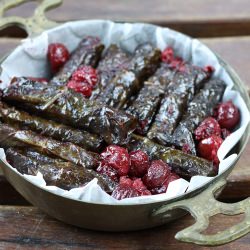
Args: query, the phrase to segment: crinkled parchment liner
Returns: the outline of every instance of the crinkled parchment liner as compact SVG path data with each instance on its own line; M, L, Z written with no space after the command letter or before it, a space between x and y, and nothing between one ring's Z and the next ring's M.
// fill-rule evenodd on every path
M173 47L177 55L194 64L203 67L211 64L215 69L214 76L224 80L227 85L223 100L232 99L235 105L240 109L241 117L239 128L226 139L221 146L218 152L218 156L220 160L219 173L227 169L237 157L236 153L224 158L233 146L239 141L245 130L250 119L248 110L242 98L238 92L232 90L233 82L227 73L219 63L217 57L204 45L197 40L189 37L167 28L162 28L147 24L122 24L99 20L85 21L70 22L45 32L33 39L25 39L22 43L2 64L2 71L1 78L3 82L1 88L6 87L13 76L21 76L48 77L48 64L46 58L48 44L52 42L62 42L68 47L70 51L74 50L84 35L91 35L100 37L106 47L113 43L132 53L137 45L146 42L150 42L155 46L162 50L167 46ZM189 183L183 179L176 180L170 183L167 192L163 194L130 198L119 201L116 200L102 190L97 183L97 179L93 180L83 187L74 189L67 191L54 186L47 186L40 173L36 176L23 175L36 185L37 185L60 195L83 201L107 204L133 204L148 203L166 200L194 189L203 185L214 177L194 176ZM12 168L5 160L4 150L0 149L0 157Z

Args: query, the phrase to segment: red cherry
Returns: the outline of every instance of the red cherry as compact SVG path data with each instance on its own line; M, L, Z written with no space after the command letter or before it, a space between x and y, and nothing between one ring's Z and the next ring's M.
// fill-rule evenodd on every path
M89 84L82 82L78 82L74 80L70 80L67 84L67 87L72 89L76 91L77 92L81 93L86 97L90 97L92 93L92 88Z
M162 61L166 63L170 68L180 70L178 71L185 72L186 70L185 64L183 60L183 59L179 57L175 57L174 54L173 48L169 47L166 47L162 52Z
M183 58L177 57L175 58L170 62L169 66L174 69L178 69L179 71L184 72L186 71L185 65L182 59Z
M179 175L175 174L177 173L171 172L170 178L169 179L169 183L175 180L180 179Z
M140 178L135 178L137 179L131 180L130 178L123 176L122 176L119 183L116 187L112 194L112 197L118 200L122 200L120 199L135 197L145 195L150 195L151 193L146 187L143 183Z
M103 163L110 167L115 168L113 169L117 170L119 176L124 176L128 174L129 168L129 155L127 149L123 148L116 145L109 145L101 154L101 158Z
M204 71L208 73L209 75L213 73L215 70L215 68L213 66L209 65L208 65L204 67Z
M117 171L117 170L102 163L101 163L96 170L96 172L101 173L99 174L105 175L111 178L113 181L118 182L119 178Z
M212 117L208 117L203 121L201 123L196 129L194 133L195 135L195 139L198 140L204 139L211 136L212 135L220 136L221 135L221 131L219 123Z
M47 56L49 60L51 68L53 73L57 72L65 63L69 58L70 54L67 48L61 43L51 43L48 47L48 52Z
M121 176L119 182L119 184L124 184L125 185L132 186L133 181L131 181L133 180L126 176Z
M217 152L223 141L223 139L215 135L211 135L213 136L204 139L199 142L198 147L198 152L200 156L210 161L212 161L217 167L219 164L219 160L217 154Z
M235 106L231 100L220 104L216 107L215 113L217 120L221 127L221 128L225 128L229 130L233 130L240 120L240 114L239 109Z
M166 178L161 187L158 187L150 190L152 194L157 194L166 193L168 187L170 182L171 182L180 178L178 175L172 172L171 172L170 176L167 178Z
M160 187L163 183L167 177L169 177L171 173L170 170L169 166L161 160L156 160L152 161L150 166L146 174L143 178L143 182L147 187L149 189Z
M147 170L149 167L149 159L148 155L144 152L140 150L138 150L130 153L130 166L129 175L136 177L142 177L145 173L146 175Z
M119 200L126 198L136 197L140 196L140 195L139 191L138 191L132 187L125 184L118 184L114 190L113 191L111 196L116 199Z
M173 48L169 47L165 48L162 52L161 57L162 61L169 64L174 59L174 55Z
M143 195L150 195L151 193L144 184L141 179L142 178L137 178L131 179L128 177L123 176L119 178L121 179L120 180L119 184L124 185L126 185L130 187L135 189L135 190L139 192L140 196Z
M151 193L144 184L140 178L135 178L137 179L133 180L132 187L136 189L140 194L141 195L151 195Z
M89 85L93 87L95 86L98 80L98 78L97 74L96 69L95 69L90 66L80 66L72 75L72 80L76 80L75 81L87 83Z

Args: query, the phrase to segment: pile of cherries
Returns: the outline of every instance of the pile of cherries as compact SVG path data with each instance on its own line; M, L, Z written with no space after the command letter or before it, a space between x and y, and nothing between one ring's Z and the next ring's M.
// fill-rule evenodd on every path
M208 160L213 162L215 167L219 165L219 160L217 154L219 148L225 138L230 135L232 131L236 128L240 120L240 114L239 109L235 106L231 100L220 104L215 108L214 113L214 117L208 117L196 128L195 133L195 138L198 144L197 148L198 150L198 154L202 157Z
M179 176L172 172L169 166L161 160L156 160L150 161L148 155L144 152L140 150L134 151L128 153L127 149L116 145L109 145L101 154L101 162L96 171L104 175L108 176L118 184L111 196L119 200L121 199L146 195L165 193L170 182L174 180L179 179Z

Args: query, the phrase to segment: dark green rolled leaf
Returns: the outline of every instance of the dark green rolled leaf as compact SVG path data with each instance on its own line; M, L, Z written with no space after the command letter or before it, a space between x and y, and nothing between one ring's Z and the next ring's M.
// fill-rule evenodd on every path
M111 193L114 189L116 185L113 181L101 175L90 169L80 168L76 165L70 162L63 161L45 156L31 149L19 148L8 148L5 153L6 153L6 158L11 165L15 168L21 173L31 175L37 175L38 172L42 173L44 179L47 185L52 185L68 190L75 188L81 187L85 185L93 179L96 178L98 179L98 183L105 192Z
M156 79L160 82L167 84L168 87L166 89L164 98L161 100L160 107L156 115L155 121L152 126L147 135L151 139L163 145L167 145L169 146L173 144L173 140L172 135L182 117L182 115L186 109L188 104L193 98L196 92L203 86L205 81L210 77L210 74L206 72L201 68L185 62L181 62L179 66L173 67L173 65L162 62L161 67L157 70L155 74L151 79Z
M54 140L50 138L39 135L31 131L27 130L19 130L13 127L8 124L4 124L0 123L0 146L4 148L13 147L32 147L36 148L39 152L55 156L60 158L74 163L85 168L94 168L98 166L99 155L95 153L89 152L78 146L72 143L66 142L62 142Z
M101 59L98 65L97 70L99 78L99 81L96 86L92 93L91 98L92 99L96 99L97 96L108 86L110 82L120 71L125 70L128 68L129 63L130 59L130 54L126 53L120 48L116 45L112 44L107 49Z
M156 71L153 76L150 77L144 84L144 85L139 92L138 95L130 99L127 103L127 111L132 114L136 116L138 120L138 124L136 132L142 135L145 135L150 127L154 117L160 105L162 99L169 84L172 80L177 70L172 70L167 64L162 62L160 66Z
M138 125L136 131L138 133L142 135L146 134L150 126L156 111L164 94L164 87L158 84L157 83L157 82L148 81L146 82L145 82L143 87L138 94L134 101L131 101L131 105L127 108L127 112L137 117L138 121Z
M130 97L137 92L140 87L140 83L137 79L134 73L130 71L124 71L111 80L107 87L103 90L102 94L98 96L97 100L106 104L111 107L118 109L122 108L123 106L127 101L129 97Z
M130 62L129 67L128 69L134 73L137 79L141 82L145 80L150 76L156 71L160 64L161 56L161 52L160 50L155 48L149 43L145 43L138 46L135 50L134 56L132 58Z
M82 130L75 129L71 127L57 123L51 120L47 120L34 115L31 115L26 112L22 111L3 103L0 103L0 119L6 123L13 125L17 125L22 129L28 129L37 132L42 135L54 138L54 139L59 140L63 142L71 142L84 148L84 149L97 152L101 149L104 143L103 139L99 136Z

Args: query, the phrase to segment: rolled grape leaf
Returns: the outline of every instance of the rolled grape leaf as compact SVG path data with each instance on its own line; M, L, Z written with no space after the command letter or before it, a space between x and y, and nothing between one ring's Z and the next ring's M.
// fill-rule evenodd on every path
M194 80L195 88L196 92L203 87L205 82L211 77L212 72L208 72L206 71L202 68L191 64L186 62L183 66L182 69L184 72L191 76Z
M37 134L31 131L27 130L19 130L7 124L0 123L0 146L4 148L13 147L24 147L24 148L28 146L36 148L39 152L55 156L60 158L71 162L85 168L96 168L98 164L99 159L99 155L95 153L89 152L78 146L72 143L66 142L62 142L51 139Z
M130 71L123 71L123 72L113 79L111 81L108 85L104 90L101 95L98 96L97 100L106 104L111 107L118 109L122 108L123 106L131 95L137 92L140 88L140 84L136 77L134 73Z
M159 107L161 101L169 84L172 80L176 72L176 71L171 69L166 63L161 63L160 67L156 71L153 76L151 76L148 80L144 82L144 85L139 92L137 96L132 97L127 103L127 112L128 112L137 117L138 121L138 125L136 131L138 134L145 135L148 131L155 115Z
M127 112L137 117L138 121L138 125L136 131L138 133L142 135L146 134L150 126L156 111L160 103L161 99L164 94L164 87L163 87L155 82L148 81L146 82L145 82L143 87L138 94L136 98L129 107L128 106Z
M138 46L135 50L134 56L132 58L130 62L129 67L128 69L133 72L138 80L139 81L144 81L156 71L160 64L161 56L161 52L160 50L155 48L149 43L145 43Z
M91 98L92 99L96 99L96 98L106 87L113 78L120 72L127 69L129 64L130 58L130 54L126 53L120 48L116 45L113 44L108 47L100 61L98 65L97 70L99 77L99 81L92 93Z
M11 165L15 168L21 173L31 175L37 175L38 172L42 173L44 179L47 185L52 185L68 190L75 188L81 187L85 185L93 179L96 178L98 179L98 183L105 192L110 193L115 189L116 183L109 179L97 173L93 170L81 168L71 162L63 161L45 156L33 150L28 149L12 148L8 148L5 153L6 153L6 158Z
M30 115L30 114L24 111L18 110L16 108L8 106L7 104L0 102L0 118L4 123L8 123L17 126L21 129L28 129L37 132L42 135L54 138L54 139L59 140L63 142L71 142L87 150L98 152L102 147L104 143L103 139L99 136L82 130L75 129L71 127L57 123L51 120L47 120L34 115Z

